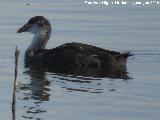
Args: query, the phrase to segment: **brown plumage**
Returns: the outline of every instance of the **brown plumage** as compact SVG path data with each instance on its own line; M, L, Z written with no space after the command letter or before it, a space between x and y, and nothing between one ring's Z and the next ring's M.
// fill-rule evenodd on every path
M25 54L25 62L30 65L33 66L43 66L48 68L57 67L79 67L84 68L88 67L101 69L99 68L113 68L111 67L117 68L125 66L127 61L127 58L132 55L128 52L124 53L102 49L95 46L85 44L72 42L73 43L67 43L55 48L51 49L45 49L45 47L50 37L51 31L51 26L48 20L42 16L38 16L31 18L24 26L17 31L19 33L28 31L34 34L34 37L31 44L27 50Z

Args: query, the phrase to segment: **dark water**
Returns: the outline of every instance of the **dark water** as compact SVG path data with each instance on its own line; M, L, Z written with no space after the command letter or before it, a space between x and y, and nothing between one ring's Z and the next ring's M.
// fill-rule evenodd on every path
M33 1L17 0L1 0L0 5L0 68L0 119L5 120L10 120L15 113L15 120L55 120L117 120L144 120L159 119L160 115L160 46L160 5L155 5L142 6L122 5L119 6L115 5L110 6L96 5L89 6L85 4L83 0L70 0L66 1L62 0L45 0ZM31 17L37 15L42 15L46 17L52 22L53 32L51 39L46 48L51 48L67 42L79 42L91 44L106 49L121 51L129 50L136 55L129 58L127 65L128 75L131 79L124 79L120 78L116 79L105 77L101 77L95 78L91 76L87 77L61 74L41 70L25 69L24 64L23 57L25 50L31 41L32 35L28 33L22 34L17 34L16 31L21 26ZM11 108L14 74L14 52L16 44L21 51L19 59L19 70L16 97L16 103L15 110L13 113Z

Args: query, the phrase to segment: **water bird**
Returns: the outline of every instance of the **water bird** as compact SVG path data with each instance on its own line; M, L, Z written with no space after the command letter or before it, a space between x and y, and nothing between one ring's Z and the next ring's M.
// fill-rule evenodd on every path
M31 66L41 66L47 68L57 68L55 67L62 68L71 68L75 67L88 69L89 68L103 69L105 68L108 72L109 70L110 69L118 69L118 68L126 66L127 58L133 55L129 52L125 52L121 53L116 51L107 50L91 45L80 43L75 42L67 43L61 45L55 48L49 49L45 49L47 43L51 35L52 30L51 25L48 19L42 16L35 16L30 19L24 26L19 29L18 29L17 33L28 32L32 33L35 35L34 36L31 43L27 49L25 53L25 62Z

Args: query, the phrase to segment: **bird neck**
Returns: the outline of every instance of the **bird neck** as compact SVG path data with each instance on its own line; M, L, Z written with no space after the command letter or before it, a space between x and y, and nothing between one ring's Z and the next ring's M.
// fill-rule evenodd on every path
M44 31L40 31L35 34L34 35L34 36L31 43L26 52L27 55L31 56L37 51L45 49L46 46L51 34L51 31L47 31L43 30Z

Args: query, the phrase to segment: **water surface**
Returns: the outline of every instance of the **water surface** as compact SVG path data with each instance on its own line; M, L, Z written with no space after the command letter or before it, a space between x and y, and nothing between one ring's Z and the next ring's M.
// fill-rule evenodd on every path
M1 75L0 84L0 113L1 119L6 120L12 119L12 114L16 115L16 120L49 120L53 119L58 120L109 120L143 120L158 119L160 116L160 79L159 81L160 75L160 39L160 6L156 5L140 6L114 6L95 5L91 6L86 5L83 0L44 0L35 0L29 1L21 0L0 0L0 48L0 77ZM36 15L42 15L46 17L51 21L53 32L47 48L52 48L67 42L81 42L112 50L123 51L129 50L136 55L129 58L127 65L128 74L132 79L127 80L120 78L116 79L105 77L101 78L88 77L61 74L39 70L32 70L24 67L24 52L31 41L32 35L28 33L20 34L16 33L17 29L23 25L29 18ZM19 59L19 69L15 112L13 113L11 108L14 74L14 52L16 44L21 51Z

